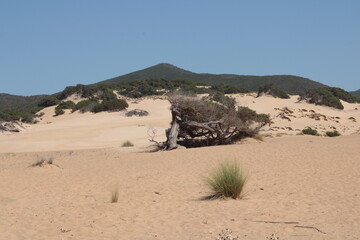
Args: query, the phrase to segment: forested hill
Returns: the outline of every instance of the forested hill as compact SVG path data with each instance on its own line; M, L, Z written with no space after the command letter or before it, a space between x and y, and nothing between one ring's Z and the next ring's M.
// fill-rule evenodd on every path
M27 111L32 108L36 106L40 100L47 96L48 95L44 95L24 96L20 96L2 93L0 93L0 111L10 110L13 111Z
M306 78L296 76L288 75L257 76L226 74L218 74L194 73L166 63L162 63L148 68L113 78L100 82L101 83L117 83L130 81L143 80L154 78L161 78L169 80L191 80L206 85L210 85L223 84L237 87L247 89L251 91L257 91L259 87L268 84L273 84L274 87L279 88L291 94L299 94L307 90L322 87L326 87L326 85L320 83Z
M360 99L360 88L359 90L351 92L350 93L359 99Z

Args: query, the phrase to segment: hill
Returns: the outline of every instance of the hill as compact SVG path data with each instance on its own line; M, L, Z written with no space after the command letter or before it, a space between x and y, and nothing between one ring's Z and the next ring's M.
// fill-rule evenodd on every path
M359 90L351 92L350 91L351 94L359 99L360 99L360 88Z
M206 85L210 85L223 84L237 87L247 89L251 91L257 91L262 86L266 84L271 84L275 87L285 91L290 94L299 94L307 90L322 87L326 87L326 85L320 83L306 78L296 76L288 75L257 76L228 74L218 74L196 73L191 72L166 63L162 63L148 68L106 80L98 83L108 84L111 83L117 83L155 78L161 78L169 80L177 80L181 79L194 81Z
M38 102L42 99L48 95L44 95L24 96L12 95L10 94L0 93L0 111L10 110L15 111L26 111L32 108L37 106Z

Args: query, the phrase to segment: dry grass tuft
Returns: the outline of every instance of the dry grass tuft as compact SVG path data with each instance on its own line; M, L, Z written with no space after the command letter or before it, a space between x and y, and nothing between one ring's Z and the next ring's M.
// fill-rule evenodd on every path
M210 198L223 198L230 197L234 199L242 198L242 192L245 184L247 180L247 178L241 169L239 163L236 161L226 161L221 163L219 167L214 170L206 180L207 185L210 187L213 193Z
M115 187L114 188L111 193L111 203L115 203L118 202L119 194L119 190L117 186Z
M30 167L43 167L48 164L51 165L53 165L53 158L51 157L49 158L43 158L39 160L35 163L31 164Z

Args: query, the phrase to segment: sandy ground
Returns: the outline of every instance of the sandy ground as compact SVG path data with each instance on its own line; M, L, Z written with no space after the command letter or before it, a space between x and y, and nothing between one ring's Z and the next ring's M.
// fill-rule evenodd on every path
M282 239L304 239L308 240L331 239L359 239L360 233L360 135L333 138L302 136L288 136L280 138L270 138L263 142L249 141L241 144L193 149L175 150L170 152L142 153L123 152L120 148L32 153L0 153L0 239L214 239L224 228L230 228L242 239L265 240L270 234L275 233ZM225 159L237 159L248 173L249 180L245 190L247 194L243 200L200 200L210 193L202 180L218 162ZM57 166L33 167L28 166L43 158L51 158ZM119 202L110 204L111 193L117 186L119 190ZM295 223L270 223L272 222L297 222ZM303 228L298 226L311 227L315 228Z
M287 100L276 99L268 97L237 96L238 103L271 115L274 124L262 133L267 136L263 141L249 140L233 145L150 153L144 151L149 144L147 131L152 128L157 130L156 141L165 140L164 132L170 121L169 103L165 100L147 99L130 105L129 110L137 108L149 111L149 117L126 117L124 112L91 114L69 113L53 118L54 108L45 108L41 122L15 134L0 134L0 239L214 239L222 230L229 228L242 239L264 240L274 232L281 240L294 239L318 240L323 239L360 239L360 109L360 104L346 104L343 111L297 102L295 96ZM200 200L210 194L203 178L220 162L226 159L235 159L240 162L248 174L249 180L245 190L246 196L241 200ZM343 136L333 138L318 136L296 136L306 126L317 128L322 135L327 130L337 129ZM53 159L53 164L42 167L28 167L42 159ZM111 194L116 188L119 192L119 202L110 204ZM125 148L120 146L127 140L133 142L136 147Z
M54 107L49 107L42 111L46 114L42 118L40 123L33 125L24 131L14 134L0 134L0 152L22 152L67 150L70 149L88 149L121 146L123 142L129 140L137 146L147 147L150 138L148 134L152 133L151 129L156 129L156 135L155 140L165 140L165 129L169 127L171 119L169 108L170 104L165 100L157 100L149 99L138 103L130 103L128 110L137 109L145 109L151 114L147 117L126 117L124 112L116 112L110 113L104 112L95 114L93 113L71 113L68 109L66 114L54 117Z
M160 141L165 141L165 130L170 126L171 116L169 109L170 105L166 99L146 99L135 102L130 100L128 110L139 109L147 110L151 115L144 117L126 117L124 112L104 113L88 113L82 114L78 112L72 113L67 109L66 114L54 117L54 107L50 107L43 110L44 114L39 123L31 126L19 133L0 133L0 152L30 152L101 148L108 147L118 147L128 140L140 148L148 146L152 128L156 131L155 140ZM252 95L234 95L239 106L247 106L259 113L270 114L273 124L269 127L264 128L261 134L274 137L285 135L298 135L305 127L311 127L315 129L322 135L327 131L337 130L343 135L360 134L360 104L350 104L343 102L345 109L341 110L301 102L297 102L297 96L293 96L289 99L278 99L267 96L256 98ZM72 98L74 102L82 99Z

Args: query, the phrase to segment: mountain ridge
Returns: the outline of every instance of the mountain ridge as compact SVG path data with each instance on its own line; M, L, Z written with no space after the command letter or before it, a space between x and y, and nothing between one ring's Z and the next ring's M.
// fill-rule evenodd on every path
M191 80L203 84L208 84L212 85L220 84L224 84L241 88L247 89L251 91L257 91L260 86L267 84L272 84L276 87L281 89L291 94L298 94L309 89L323 87L327 87L327 85L314 81L310 79L292 75L272 75L262 76L248 75L226 74L195 73L175 66L167 63L161 63L156 65L140 70L116 77L101 81L95 84L102 84L117 83L129 81L144 80L154 78L163 78L169 80Z

